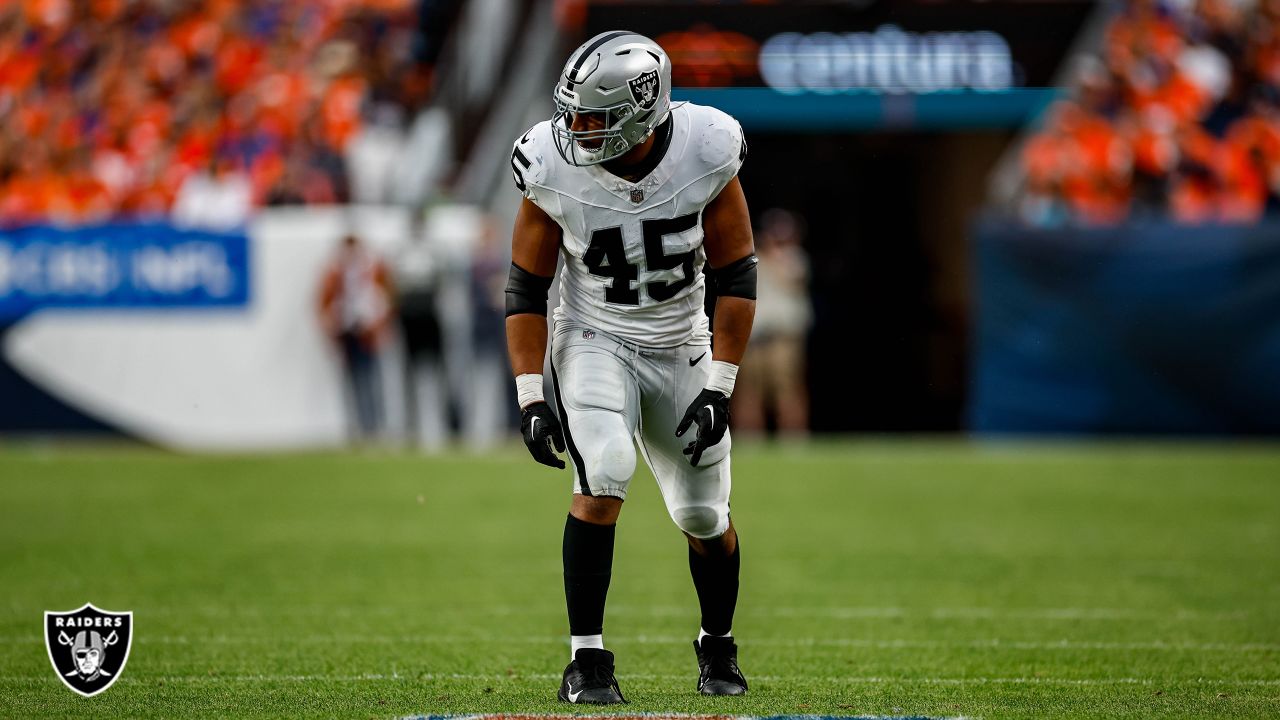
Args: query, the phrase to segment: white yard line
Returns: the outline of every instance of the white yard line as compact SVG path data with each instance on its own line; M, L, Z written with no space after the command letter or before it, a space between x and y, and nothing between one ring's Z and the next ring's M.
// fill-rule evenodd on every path
M741 607L738 617L767 618L819 618L842 619L915 618L978 620L1039 620L1072 621L1080 620L1127 621L1140 620L1169 621L1242 620L1257 615L1244 611L1204 612L1185 609L1163 610L1099 607L1046 607L996 608L971 606L936 607L880 606L807 607L799 606ZM188 616L193 614L221 618L270 618L278 616L366 617L401 616L408 612L423 612L423 607L292 605L277 612L265 612L259 608L206 605L146 609L146 613L161 616ZM609 613L645 617L693 617L697 611L696 605L660 605L646 606L621 604L609 606ZM495 605L458 607L458 611L469 615L508 616L524 616L564 612L561 606ZM448 614L449 608L431 608L436 612Z
M1111 678L995 677L941 677L905 678L869 676L834 677L776 676L752 676L752 680L763 682L790 682L794 681L855 684L980 685L1043 685L1088 686L1134 685L1162 687L1187 684L1213 686L1249 686L1280 687L1280 679L1146 678L1125 677ZM418 674L368 674L345 675L291 674L207 675L176 675L145 677L123 677L118 681L138 684L175 683L195 684L229 682L369 682L378 681L415 682L449 680L490 681L517 680L560 680L560 673L498 674L432 673ZM688 681L690 675L628 673L623 676L628 679L662 681ZM52 677L41 676L0 676L0 683L43 683L52 681Z
M1280 651L1280 643L1196 643L1160 641L1110 642L1060 640L1056 641L1023 641L994 638L952 642L903 639L801 638L784 639L763 638L744 640L745 645L800 648L813 647L841 647L879 649L920 649L1109 650L1192 652L1257 652ZM457 635L406 635L315 634L292 638L291 643L308 644L443 645L447 644L492 643L531 645L565 645L568 639L552 636L513 636L497 634ZM250 635L144 635L134 638L140 644L201 645L278 645L279 638ZM613 635L610 641L622 645L688 645L692 637L645 635L628 637ZM8 645L32 641L32 637L0 636L0 644Z

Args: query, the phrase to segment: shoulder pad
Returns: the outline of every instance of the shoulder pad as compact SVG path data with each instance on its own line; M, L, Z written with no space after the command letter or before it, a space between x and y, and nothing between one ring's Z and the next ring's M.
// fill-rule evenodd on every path
M732 164L736 168L745 158L746 144L740 124L731 116L715 108L688 104L692 122L692 137L696 145L698 156L709 168L716 169Z
M550 121L543 121L530 129L515 141L511 156L511 167L516 187L528 196L528 185L546 186L550 167L548 152L555 152L550 135Z

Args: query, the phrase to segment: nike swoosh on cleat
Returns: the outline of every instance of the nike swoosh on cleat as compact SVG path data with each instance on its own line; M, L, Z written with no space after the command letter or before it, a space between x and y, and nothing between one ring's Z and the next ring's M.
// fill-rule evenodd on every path
M706 351L704 353L698 356L697 358L688 360L691 367L696 365L706 355Z
M570 703L576 703L579 696L582 694L583 690L579 690L575 693L570 689L567 693L568 698Z

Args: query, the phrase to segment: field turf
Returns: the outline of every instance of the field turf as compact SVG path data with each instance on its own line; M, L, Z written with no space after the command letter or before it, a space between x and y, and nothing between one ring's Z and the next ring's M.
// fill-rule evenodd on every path
M1280 718L1280 447L1178 444L1035 446L866 441L735 449L734 516L742 537L744 579L735 631L752 691L745 698L700 698L690 642L698 623L683 541L669 522L648 472L640 470L620 525L606 630L630 713L792 714L1010 718ZM567 712L554 696L567 656L559 552L570 476L533 464L517 446L483 456L422 457L395 453L189 458L144 449L10 445L0 450L0 717L393 717L422 714ZM129 663L118 684L94 699L77 697L55 678L42 641L42 611L75 609L88 600L108 610L134 610L136 634Z

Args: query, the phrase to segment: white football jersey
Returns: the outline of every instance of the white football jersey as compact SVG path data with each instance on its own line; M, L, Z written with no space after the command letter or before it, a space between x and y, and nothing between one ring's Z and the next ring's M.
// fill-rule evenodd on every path
M647 176L633 184L598 166L575 167L565 162L556 149L550 120L537 124L515 143L511 162L518 189L561 226L564 267L559 280L560 303L553 317L583 323L641 345L671 347L710 336L704 304L702 211L737 174L747 151L741 128L732 117L712 107L683 103L671 107L671 137L664 156Z

